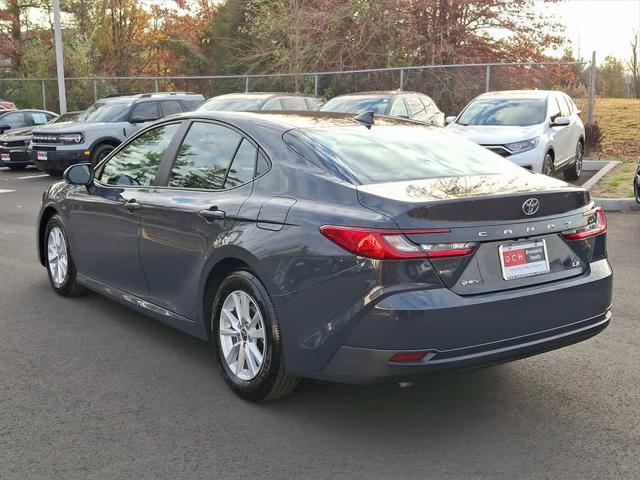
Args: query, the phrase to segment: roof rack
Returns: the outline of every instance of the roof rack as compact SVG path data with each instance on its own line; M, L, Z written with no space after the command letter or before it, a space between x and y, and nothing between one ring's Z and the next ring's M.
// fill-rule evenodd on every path
M195 92L181 91L162 92L158 91L160 92L155 92L142 94L141 93L140 98L148 98L154 95L160 95L158 94L167 95L186 95L190 94L195 95Z

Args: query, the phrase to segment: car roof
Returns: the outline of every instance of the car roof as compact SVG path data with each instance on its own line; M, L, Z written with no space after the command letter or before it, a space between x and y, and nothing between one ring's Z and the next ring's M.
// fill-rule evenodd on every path
M170 98L176 98L181 99L191 97L197 97L200 99L204 99L203 95L191 92L150 92L152 93L124 94L120 95L118 94L101 98L97 101L106 102L120 103L124 101L129 101L133 102L137 100L145 99L156 100L160 100Z
M547 98L549 95L554 94L562 93L563 92L548 90L507 90L503 91L498 91L483 93L476 98L529 98L533 99L538 98Z
M357 126L358 122L354 119L356 115L349 113L342 113L311 111L260 111L252 112L230 111L194 111L177 114L170 117L166 117L162 120L179 118L202 119L208 119L231 123L241 128L261 127L268 126L279 128L282 132L297 128L343 126ZM375 125L417 125L424 126L423 124L406 119L375 115Z
M347 97L354 96L352 97L363 96L371 97L374 96L392 96L410 94L425 96L427 95L420 92L400 90L391 90L387 91L369 91L348 93L334 97L334 98L343 97Z
M290 96L309 98L320 98L319 96L312 94L307 94L296 92L241 92L235 93L224 94L212 97L206 101L214 99L221 98L255 98L267 100L268 99L280 97L292 97Z
M0 110L0 115L9 114L7 113L26 112L45 113L54 115L58 116L58 114L57 113L45 110L37 109L9 109L7 110Z

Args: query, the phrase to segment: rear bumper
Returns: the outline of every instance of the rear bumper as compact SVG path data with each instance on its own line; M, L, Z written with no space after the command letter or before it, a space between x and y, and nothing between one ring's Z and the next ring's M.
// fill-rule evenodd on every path
M431 373L483 367L520 359L549 351L583 341L599 333L609 325L611 314L609 310L601 315L570 325L547 331L512 339L464 348L435 352L428 350L429 354L422 361L397 363L388 361L397 350L377 350L342 346L321 374L320 378L350 383L370 383L378 381L400 380Z
M285 345L287 368L296 375L352 383L367 383L390 378L394 379L446 370L472 368L523 358L584 340L604 329L609 324L613 282L612 272L607 259L591 262L589 269L584 274L567 279L500 292L461 296L446 288L422 288L384 293L359 312L345 312L344 320L339 319L326 328L324 343L306 341L303 349L296 349L296 343ZM425 359L412 363L389 362L392 355L400 352L429 352ZM307 302L306 316L310 317L323 310L321 306L314 307ZM319 296L317 301L326 303L326 296ZM335 345L330 352L330 344Z

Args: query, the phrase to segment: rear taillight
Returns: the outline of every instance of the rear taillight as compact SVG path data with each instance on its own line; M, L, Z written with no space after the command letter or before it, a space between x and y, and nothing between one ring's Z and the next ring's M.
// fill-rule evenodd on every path
M320 228L321 233L330 240L342 248L358 256L375 259L405 259L436 258L468 255L474 251L476 243L470 242L415 244L406 238L405 234L426 234L449 233L449 229L417 230L403 230L369 229L350 227L325 225Z
M588 217L587 225L568 231L562 233L563 237L568 240L580 240L605 233L607 230L607 222L605 214L601 207L597 207L597 208L583 214L583 215Z

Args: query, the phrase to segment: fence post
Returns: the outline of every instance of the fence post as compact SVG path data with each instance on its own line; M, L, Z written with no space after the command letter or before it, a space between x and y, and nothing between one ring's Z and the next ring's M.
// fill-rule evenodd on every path
M46 91L45 82L43 79L41 82L42 91L43 109L43 110L47 110Z
M155 90L156 93L159 92L159 82L157 78L154 80Z
M93 83L94 101L97 101L98 99L98 94L97 83L97 79L96 81L94 78Z
M486 66L485 85L485 92L489 92L490 90L490 84L491 66L489 65Z
M591 125L593 121L593 116L595 104L596 76L596 52L593 50L591 63L590 76L588 98L588 117L587 124Z
M319 85L319 77L316 73L314 76L314 95L318 95Z
M404 71L402 68L400 71L400 83L399 90L402 91L403 91L404 87Z
M245 93L248 93L249 91L249 77L247 76L245 76Z

